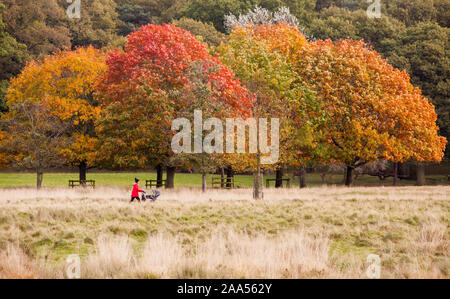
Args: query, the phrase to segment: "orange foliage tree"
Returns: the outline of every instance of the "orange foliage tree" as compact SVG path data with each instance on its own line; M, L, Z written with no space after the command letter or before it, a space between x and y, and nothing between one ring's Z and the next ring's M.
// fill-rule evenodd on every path
M61 51L45 58L41 61L33 61L29 63L18 77L11 80L11 84L6 97L10 112L2 116L3 121L10 124L14 123L18 126L7 126L3 129L17 144L31 143L31 147L9 147L10 153L14 153L15 161L19 158L27 158L36 168L39 164L38 176L42 173L43 162L47 156L56 161L56 153L50 154L50 150L45 150L38 153L32 151L33 143L39 143L34 147L48 147L45 143L48 138L34 139L27 136L26 127L33 128L40 134L52 136L57 135L51 143L63 162L79 166L80 170L80 180L86 180L86 168L92 165L92 156L95 150L95 139L94 121L100 113L100 108L94 96L94 89L97 78L105 72L106 68L104 53L91 47L68 51ZM45 122L58 124L58 128L49 129Z
M433 105L422 95L420 90L411 84L409 75L394 68L376 52L361 41L342 40L334 44L328 40L308 44L301 50L296 70L302 79L315 91L322 102L328 116L325 126L330 160L347 164L346 185L353 184L353 172L355 168L371 161L386 160L401 162L411 159L418 161L438 161L442 159L447 139L438 135L437 118Z
M361 41L341 41L335 44L330 41L307 42L304 36L296 27L285 24L255 26L247 28L256 40L264 42L270 50L280 53L298 74L298 79L315 91L325 115L317 114L317 109L306 108L306 114L298 114L293 123L301 123L308 119L316 119L313 126L314 139L309 142L293 142L293 158L301 163L318 161L327 162L344 162L347 166L346 185L352 185L354 168L371 161L386 160L401 162L411 159L418 161L441 161L446 142L445 138L439 136L434 107L426 98L422 97L420 90L411 85L409 75L392 67L378 54ZM306 134L299 138L309 138Z

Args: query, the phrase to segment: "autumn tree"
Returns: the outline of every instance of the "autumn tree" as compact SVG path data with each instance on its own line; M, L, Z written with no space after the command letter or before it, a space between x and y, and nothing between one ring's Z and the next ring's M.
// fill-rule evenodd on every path
M187 104L178 112L178 116L188 121L195 126L182 127L184 132L190 131L192 137L193 136L191 148L186 151L189 153L177 154L176 159L186 165L192 164L198 168L202 175L202 191L206 192L206 174L216 171L217 167L223 164L223 155L225 151L225 139L223 126L226 118L243 118L250 113L249 107L244 107L243 111L227 100L226 90L231 88L223 84L228 83L216 75L223 66L216 61L203 61L199 60L193 62L187 71L190 82L183 97ZM197 127L196 118L203 121L201 128ZM245 98L245 92L241 94ZM184 147L186 141L182 141ZM242 98L243 101L248 99Z
M355 168L371 161L386 160L401 162L411 159L418 161L441 161L446 142L445 138L439 136L434 107L411 83L408 75L392 67L377 53L362 42L344 40L334 44L330 40L317 42L304 47L301 54L303 58L299 64L299 74L316 91L319 98L323 101L329 120L327 126L330 158L335 161L339 161L347 164L346 185L352 185Z
M282 151L282 159L285 165L299 167L300 187L306 187L306 166L321 163L326 160L327 150L323 144L324 138L325 120L326 116L323 112L323 103L317 100L313 92L307 89L307 84L299 74L301 70L300 63L303 59L302 55L304 47L308 45L305 35L301 32L295 24L279 23L281 24L268 24L253 27L252 31L253 38L267 45L270 51L278 52L287 62L296 73L295 84L303 86L303 96L301 100L291 101L285 110L288 117L284 121L289 123L290 130L284 133L284 151ZM280 168L277 172L277 186L281 185L280 177L282 176Z
M450 89L450 58L449 51L450 45L449 41L450 33L450 29L441 27L434 23L420 23L412 27L407 28L404 32L399 35L399 43L393 48L388 57L390 63L396 67L410 74L412 83L421 88L423 93L436 107L441 135L450 138L450 113L448 108ZM447 147L446 156L450 156L450 152Z
M234 15L231 13L225 16L225 20L224 22L225 28L228 32L232 31L235 27L247 28L247 30L254 30L260 32L265 30L261 28L274 28L277 23L281 26L294 29L303 38L298 44L299 48L306 43L305 37L299 32L298 27L299 22L296 17L291 14L289 8L284 6L279 8L273 13L266 8L257 6L253 9L251 9L245 13ZM280 165L276 171L276 178L275 187L278 188L282 186L283 165ZM260 38L260 42L266 43L271 36L267 35ZM278 38L286 39L286 36L282 34L286 32L278 32L281 34ZM259 34L254 34L255 38ZM271 51L275 49L269 47ZM283 136L287 136L284 133Z
M211 89L208 99L212 101L220 101L231 107L236 111L242 111L249 108L248 96L246 89L242 87L232 71L210 55L206 45L188 32L170 24L158 25L151 24L143 27L130 35L124 51L116 50L110 53L107 62L109 69L99 86L99 95L105 110L98 122L97 130L102 145L100 154L104 165L112 168L162 166L167 168L167 187L173 187L175 171L180 162L171 148L172 137L175 133L171 128L172 121L185 115L187 107L193 106L188 96L192 91L193 85L190 71L193 63L215 64L214 71L205 76Z
M7 95L8 105L12 111L5 116L6 120L13 118L17 115L21 117L17 121L27 122L22 115L28 111L24 108L18 110L22 102L27 103L30 111L34 111L42 121L49 119L59 120L63 124L64 130L65 143L58 145L55 140L52 144L65 162L79 167L81 181L86 180L86 171L88 166L94 166L91 157L94 151L95 139L94 120L99 116L100 109L93 93L97 78L105 71L104 53L91 47L86 48L80 48L74 51L62 51L47 57L43 60L30 62L19 76L13 79ZM39 130L40 124L34 126ZM43 129L48 127L42 125Z
M342 39L363 40L369 44L395 67L410 74L412 83L420 88L425 96L435 105L441 134L448 138L449 118L445 103L448 96L446 78L448 78L449 62L448 47L449 49L448 36L449 30L446 25L448 19L445 15L448 1L403 1L381 2L383 13L381 18L367 18L366 7L371 4L362 2L359 9L352 11L339 4L339 7L334 6L321 10L320 14L305 26L305 31L316 38L321 39L331 39L335 41ZM447 148L446 157L450 153Z
M312 99L309 91L302 83L297 80L298 76L291 65L284 56L270 49L266 42L255 36L253 27L236 27L232 32L227 43L218 49L223 61L232 68L240 80L245 84L252 96L252 118L278 118L280 122L280 158L276 165L261 165L262 155L259 139L256 155L248 157L249 161L240 164L249 165L254 171L254 198L259 199L263 198L262 185L262 168L278 167L290 160L292 152L289 147L291 138L297 131L302 132L304 128L301 124L296 129L291 117L296 112L302 113L302 108L307 101Z

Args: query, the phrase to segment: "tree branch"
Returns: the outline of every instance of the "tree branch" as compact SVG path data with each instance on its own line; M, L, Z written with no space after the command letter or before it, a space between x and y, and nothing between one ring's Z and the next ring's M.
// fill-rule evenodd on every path
M333 142L339 149L344 150L344 148L338 143L334 137L331 137L331 139Z

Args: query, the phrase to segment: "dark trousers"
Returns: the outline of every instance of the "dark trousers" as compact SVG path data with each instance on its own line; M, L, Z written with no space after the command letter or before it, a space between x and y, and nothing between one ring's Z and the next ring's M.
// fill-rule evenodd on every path
M130 202L133 202L135 198L136 199L140 202L140 198L138 197L132 197Z

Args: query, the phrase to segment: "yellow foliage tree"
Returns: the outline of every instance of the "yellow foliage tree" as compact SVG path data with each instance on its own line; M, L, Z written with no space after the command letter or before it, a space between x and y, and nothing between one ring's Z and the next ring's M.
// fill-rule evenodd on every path
M47 57L41 61L33 61L29 63L18 77L11 80L11 84L6 97L10 112L2 116L3 122L16 123L21 123L22 127L30 124L32 116L29 112L38 111L42 121L55 120L64 128L64 132L58 132L58 136L66 138L60 140L61 144L54 144L58 152L64 162L79 166L80 170L80 180L86 180L86 170L90 165L95 143L95 136L94 121L101 112L101 108L95 98L94 93L97 80L106 70L105 57L103 52L92 47L86 48L79 48L73 51L61 51ZM9 147L10 157L16 157L15 161L22 155L30 158L34 165L43 164L37 160L42 159L44 152L40 152L40 157L35 156L32 152L18 148ZM13 127L4 127L5 133L17 141L21 139L22 143L38 141L29 138L26 132L15 132ZM43 125L37 123L36 127Z

